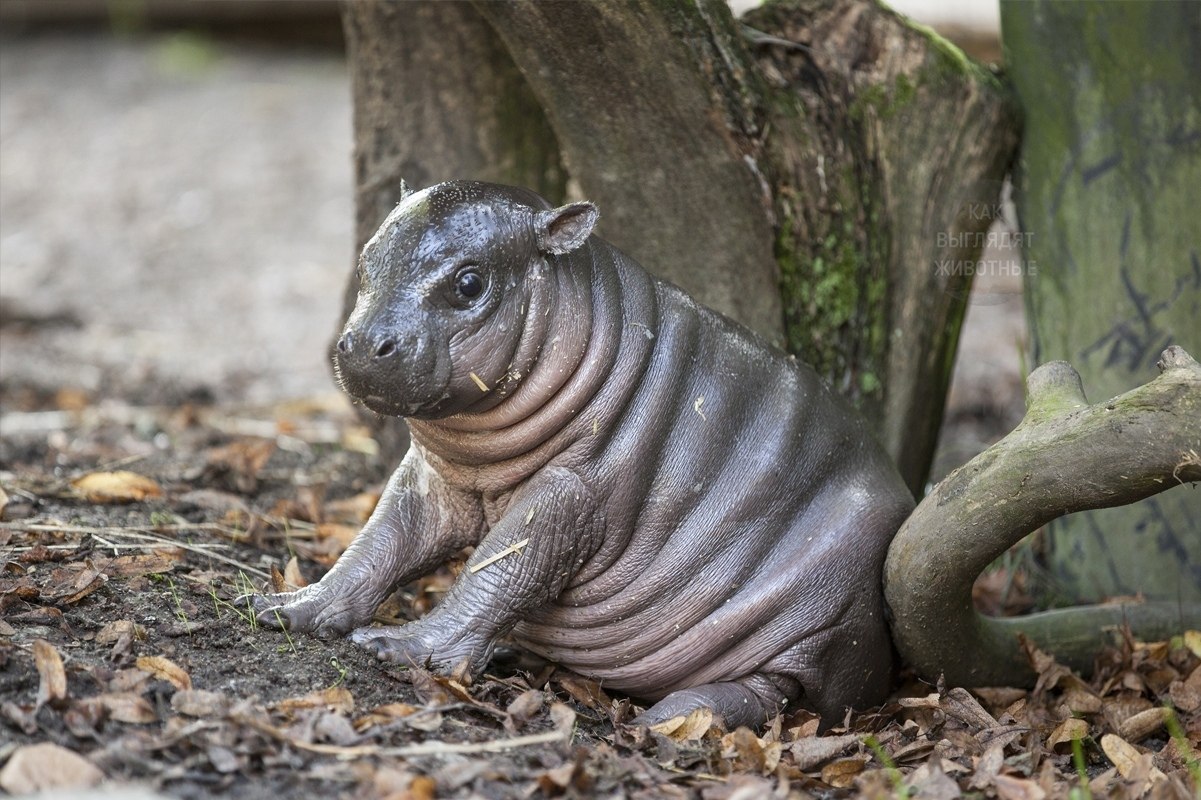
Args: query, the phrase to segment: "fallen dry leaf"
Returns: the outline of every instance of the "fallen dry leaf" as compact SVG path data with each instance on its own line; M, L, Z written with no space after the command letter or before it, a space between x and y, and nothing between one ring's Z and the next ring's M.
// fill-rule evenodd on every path
M557 681L573 698L588 708L605 712L611 707L611 700L605 693L597 681L581 677L569 675L562 675Z
M714 728L714 715L711 709L704 708L698 708L683 716L674 717L652 726L651 730L661 734L675 741L699 740L705 738Z
M1047 796L1047 792L1032 780L1004 774L996 774L992 784L1000 800L1042 800Z
M1133 778L1141 769L1140 761L1144 755L1136 748L1115 734L1105 734L1101 740L1101 746L1106 755L1117 769L1120 775L1125 778ZM1157 768L1152 767L1148 777L1153 781L1167 777Z
M324 552L337 556L348 547L361 529L357 526L335 523L323 523L316 526L318 540L326 544L327 548Z
M1192 652L1196 656L1201 658L1201 631L1193 630L1184 631L1183 638L1184 646Z
M224 716L230 709L232 701L222 693L203 690L183 690L175 693L171 698L172 709L183 715L200 718L210 718Z
M163 494L159 485L151 479L130 471L90 473L72 481L72 486L87 501L95 503L122 503L142 501L150 497L158 497Z
M1047 743L1055 752L1061 754L1070 753L1072 749L1071 741L1083 739L1089 735L1089 725L1085 720L1077 718L1069 718L1062 721L1054 730L1048 738Z
M1060 687L1064 689L1063 703L1075 714L1094 714L1102 711L1102 699L1081 679L1075 675L1064 676L1060 683Z
M254 492L258 485L258 475L276 449L275 441L264 439L246 439L233 442L227 445L211 449L206 453L207 461L202 478L207 481L225 481L238 491L247 494Z
M1164 726L1171 712L1168 708L1160 706L1147 709L1132 716L1123 721L1119 727L1117 732L1120 737L1128 742L1136 743L1146 738Z
M1115 697L1107 698L1102 710L1105 718L1113 730L1120 730L1127 720L1155 706L1147 699L1140 695L1126 691Z
M550 716L557 731L566 735L571 734L574 730L576 719L576 712L565 704L556 702L552 704L549 710Z
M429 776L417 775L412 780L405 793L399 796L411 800L434 800L437 796L436 785L436 781Z
M142 626L138 625L127 619L115 620L106 624L95 636L95 642L103 644L108 644L116 642L126 636L137 639L145 639L146 631Z
M1201 708L1201 665L1198 665L1184 681L1174 681L1169 688L1169 695L1174 706L1181 711L1191 713Z
M178 689L183 690L190 690L192 686L191 678L185 670L165 657L157 656L143 656L136 659L136 667L160 679L168 681Z
M836 788L849 788L853 783L855 778L864 768L869 760L867 756L861 755L836 760L823 767L821 773L822 781Z
M542 708L545 702L545 695L542 691L535 689L530 689L517 696L507 707L506 711L515 722L519 724L526 722L537 714Z
M368 519L378 503L380 496L380 492L363 492L348 498L329 502L324 507L325 516L328 521L360 526Z
M931 693L921 697L902 697L897 700L898 704L905 708L921 708L936 709L940 707L941 703L941 699L938 693Z
M109 578L88 558L83 564L73 564L54 570L51 576L51 583L54 587L53 591L46 594L59 606L73 605L106 584Z
M62 717L64 724L71 733L78 738L83 739L97 738L106 714L103 705L92 698L87 698L73 703L63 712Z
M354 720L353 725L355 729L360 732L377 725L387 724L397 720L406 718L422 710L420 707L405 703L392 703L376 707L366 714Z
M147 724L155 722L159 719L153 708L146 699L139 695L131 692L115 692L100 695L96 698L107 710L111 719L121 722L133 724Z
M997 726L997 722L966 689L957 687L949 690L941 701L940 706L947 715L959 720L972 727L979 728L991 728Z
M843 753L849 748L857 744L861 740L858 735L849 734L838 736L812 736L794 741L789 747L796 767L801 770L809 770Z
M945 773L938 758L932 758L929 762L922 764L908 776L906 783L911 789L911 795L932 800L952 800L961 796L957 783Z
M324 707L329 710L348 714L353 712L354 706L354 700L350 691L344 687L336 686L312 692L299 697L286 699L274 705L272 709L288 713L301 709Z
M102 567L104 573L111 577L128 578L151 574L160 574L170 572L183 557L185 551L180 548L161 548L149 553L120 556L103 562Z
M269 578L272 592L278 594L288 591L286 581L282 572L273 564L270 566L270 574Z
M292 590L302 588L308 585L308 582L301 573L297 557L293 556L287 563L283 572L283 578L286 585Z
M722 737L722 757L733 762L735 770L753 772L766 775L774 772L781 761L782 745L777 741L769 741L760 738L747 728L741 727Z
M54 743L44 742L17 748L0 771L0 788L14 795L28 794L53 789L70 789L91 787L100 783L105 777L104 773L85 758Z
M63 663L60 655L53 645L42 639L36 639L32 646L35 664L40 677L36 705L37 709L48 703L52 706L61 704L67 696L67 682Z

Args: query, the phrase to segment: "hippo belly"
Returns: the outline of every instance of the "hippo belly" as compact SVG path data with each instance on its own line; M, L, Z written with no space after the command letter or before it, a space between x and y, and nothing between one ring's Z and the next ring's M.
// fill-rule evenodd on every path
M660 285L660 338L642 384L621 413L608 447L588 464L587 477L607 496L605 546L581 571L556 603L518 625L513 636L522 646L617 689L654 700L687 687L737 680L766 672L804 685L812 679L814 641L845 634L847 648L864 654L855 672L875 689L891 670L884 622L879 612L879 577L887 541L912 502L898 480L892 495L880 496L878 472L890 476L891 468L846 420L853 420L808 367L763 348L748 347L747 334L695 305L672 287Z

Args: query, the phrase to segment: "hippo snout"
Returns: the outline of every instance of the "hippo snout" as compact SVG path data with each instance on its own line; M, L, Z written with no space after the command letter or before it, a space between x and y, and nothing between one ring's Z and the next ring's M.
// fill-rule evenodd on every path
M379 337L377 341L364 343L362 340L370 338L365 336L358 336L352 331L346 331L339 339L336 346L341 357L353 357L361 360L366 359L377 361L396 356L398 350L397 337L387 335Z
M416 342L402 342L402 337L393 331L376 332L347 329L336 343L336 358L339 368L347 375L375 372L392 368L392 364L402 358L405 352L412 354L416 349Z
M400 416L409 416L431 401L429 379L433 366L430 349L419 336L392 330L378 330L347 328L335 344L334 360L338 377L343 389L351 396L378 413ZM426 380L418 384L416 376L425 376Z

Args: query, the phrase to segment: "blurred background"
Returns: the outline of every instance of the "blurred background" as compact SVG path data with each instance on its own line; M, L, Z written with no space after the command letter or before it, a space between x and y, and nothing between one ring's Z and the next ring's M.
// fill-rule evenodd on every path
M14 432L32 412L128 405L230 404L266 407L299 397L343 404L331 380L326 352L338 319L344 281L354 256L351 103L337 3L324 0L216 2L189 0L1 0L0 10L0 435ZM1019 277L978 279L970 305L934 478L968 458L1015 425L1022 412L1020 356L1025 338ZM906 0L892 7L934 27L983 61L1000 60L997 3ZM736 0L736 14L753 4Z

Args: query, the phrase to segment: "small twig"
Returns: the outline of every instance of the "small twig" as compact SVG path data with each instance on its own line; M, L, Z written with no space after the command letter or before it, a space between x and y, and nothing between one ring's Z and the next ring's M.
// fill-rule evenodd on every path
M798 50L810 53L814 52L813 48L798 42L768 34L744 24L741 26L743 34L753 45L772 45L794 50Z
M197 545L147 532L143 529L130 529L65 525L27 524L0 523L0 529L40 532L80 533L93 535L100 534L118 538L123 537L158 543L163 546L172 547L203 555L214 560L236 567L265 579L270 577L267 573L249 566L235 559L213 552L209 548L218 545ZM169 526L168 530L197 530L220 531L222 526L198 524Z
M118 468L127 466L136 462L144 460L147 456L140 454L136 454L102 463L91 469L83 470L80 474L87 474L112 471Z
M499 552L479 563L470 567L469 572L474 574L509 555L516 553L520 553L521 549L529 543L528 537L507 547Z
M426 755L494 753L523 747L556 742L565 742L570 739L571 731L554 730L543 733L475 743L454 743L438 741L427 741L419 744L394 748L380 748L379 755L394 757L406 757Z
M429 741L402 747L385 748L374 745L346 746L320 744L301 741L289 736L286 732L262 720L247 714L234 714L230 717L232 721L243 724L284 743L302 750L333 756L343 760L375 755L393 757L405 757L435 755L493 753L535 745L569 741L571 731L556 730L538 734L474 743L457 743L438 741Z

